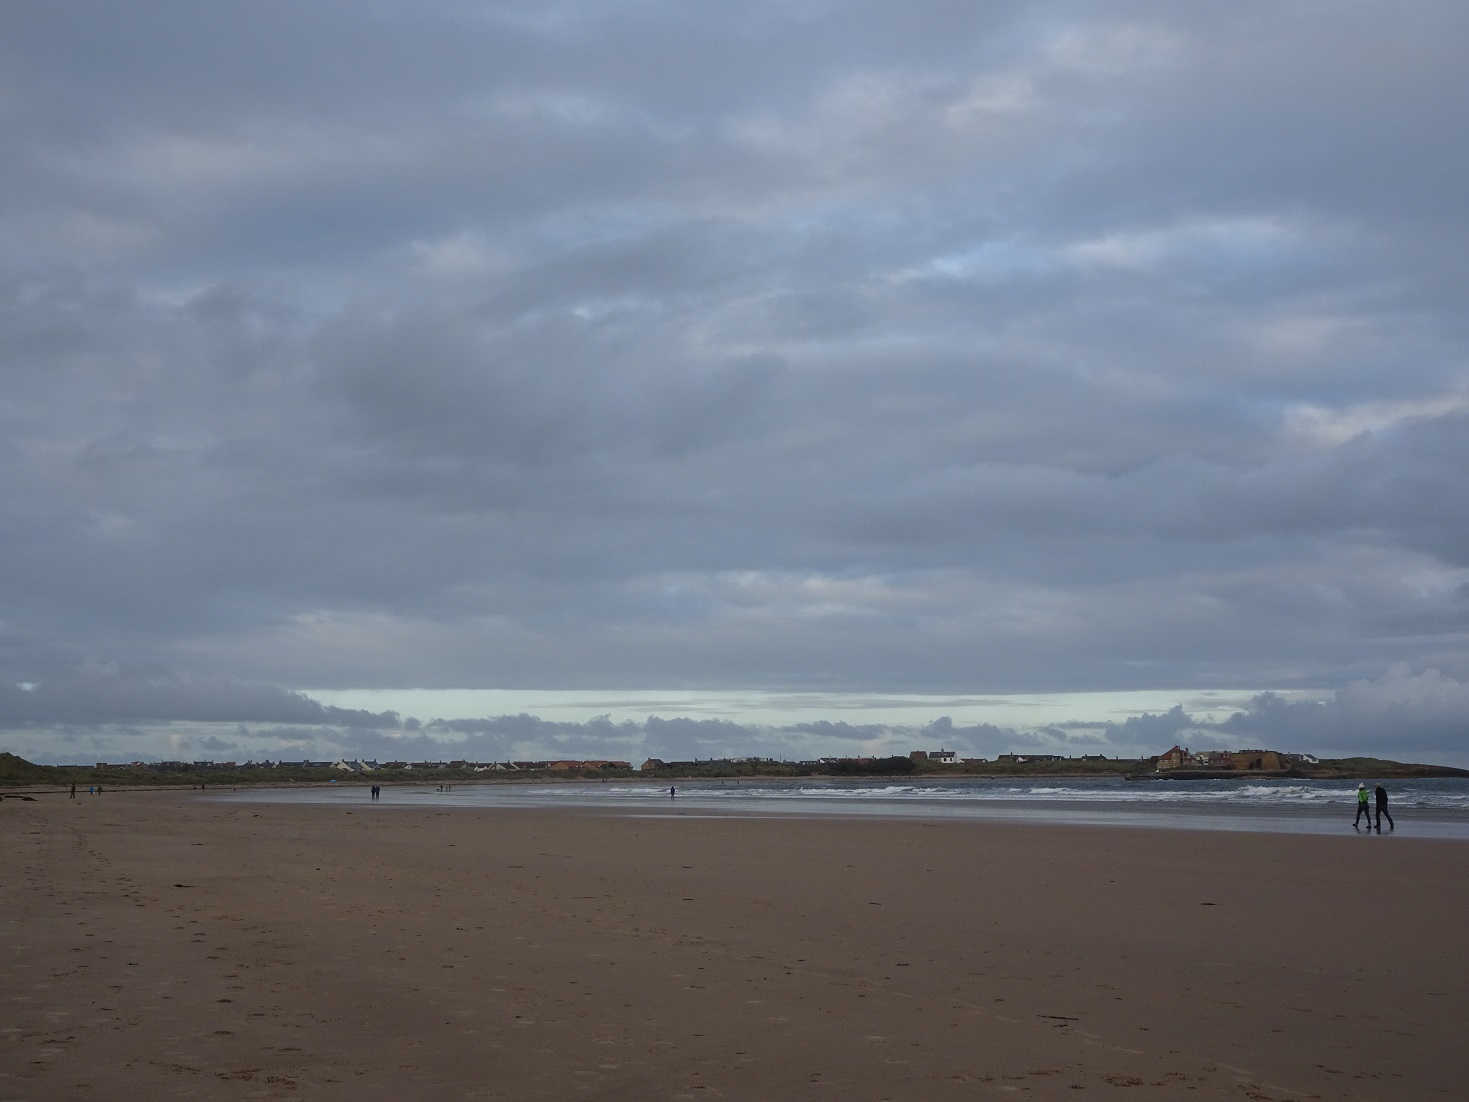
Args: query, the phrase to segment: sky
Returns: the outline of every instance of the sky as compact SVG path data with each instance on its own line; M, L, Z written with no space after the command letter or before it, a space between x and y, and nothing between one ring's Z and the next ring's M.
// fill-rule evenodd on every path
M803 755L896 752L940 742L963 752L1159 753L1177 740L1469 764L1469 144L1469 7L1460 2L1024 3L361 2L18 2L0 15L0 747L38 760ZM1051 699L1039 722L1014 702Z

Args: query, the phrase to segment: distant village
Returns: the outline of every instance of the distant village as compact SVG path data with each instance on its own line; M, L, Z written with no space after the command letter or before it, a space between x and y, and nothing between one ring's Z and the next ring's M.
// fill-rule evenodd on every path
M1141 758L1025 752L1003 753L992 758L965 756L950 749L921 749L886 757L822 757L798 761L757 756L675 760L650 757L637 764L618 759L466 760L379 761L370 759L231 761L140 761L49 766L36 765L7 752L0 752L0 787L27 784L189 785L193 786L348 782L401 783L532 780L546 781L707 778L712 779L819 777L984 776L1120 777L1130 781L1176 781L1260 777L1306 777L1319 778L1377 776L1416 777L1469 776L1469 770L1454 767L1396 762L1375 758L1320 759L1310 754L1261 749L1194 751L1177 744L1159 755Z
M770 775L933 773L938 772L1110 772L1163 774L1192 771L1277 773L1320 764L1316 756L1271 750L1193 751L1176 745L1159 756L1146 758L1110 757L1102 754L1004 753L993 758L963 757L954 749L913 750L906 756L823 757L798 761L761 757L673 760L650 757L635 767L630 761L611 759L566 759L483 761L465 760L379 761L370 759L229 761L96 762L96 771L162 774L229 774L257 780L304 774L342 778L360 775L396 774L404 776L543 774L581 777Z

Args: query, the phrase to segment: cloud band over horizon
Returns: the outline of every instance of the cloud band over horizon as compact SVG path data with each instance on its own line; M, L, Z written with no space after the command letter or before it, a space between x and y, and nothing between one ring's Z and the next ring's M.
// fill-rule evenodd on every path
M1036 724L955 721L948 715L912 722L817 718L748 720L740 717L637 713L631 707L585 719L549 718L527 713L431 719L324 705L304 694L237 684L150 679L146 689L108 669L66 684L0 691L0 731L6 732L4 748L49 765L122 760L261 760L340 759L511 761L515 760L763 757L784 760L905 754L914 749L948 748L964 756L992 758L1007 752L1149 757L1180 741L1197 749L1268 748L1330 757L1406 755L1416 763L1469 765L1463 737L1463 717L1469 713L1469 686L1432 671L1417 675L1400 666L1379 680L1358 682L1321 698L1259 693L1221 715L1192 713L1181 703L1161 712L1135 711L1124 719L1082 714Z

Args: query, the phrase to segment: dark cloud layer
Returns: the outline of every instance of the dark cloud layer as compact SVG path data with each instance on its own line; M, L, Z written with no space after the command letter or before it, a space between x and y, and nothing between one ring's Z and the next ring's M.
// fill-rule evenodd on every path
M193 723L231 723L243 721L400 730L405 720L394 712L375 713L324 705L302 694L266 685L252 685L221 677L190 677L156 671L109 666L87 668L41 682L0 684L0 729L34 724Z
M1116 4L869 5L175 4L18 5L0 34L0 174L0 702L7 724L131 722L145 718L373 727L315 712L290 687L627 687L659 684L977 691L1325 685L1432 677L1469 682L1469 374L1466 370L1467 14L1463 4Z

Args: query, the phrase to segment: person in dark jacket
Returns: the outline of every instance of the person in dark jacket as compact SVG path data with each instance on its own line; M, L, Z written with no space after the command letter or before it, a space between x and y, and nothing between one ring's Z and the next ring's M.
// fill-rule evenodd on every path
M1390 831L1395 831L1395 824L1391 815L1388 811L1388 795L1386 789L1380 784L1375 787L1376 829L1380 834L1381 823L1385 815L1390 825Z

